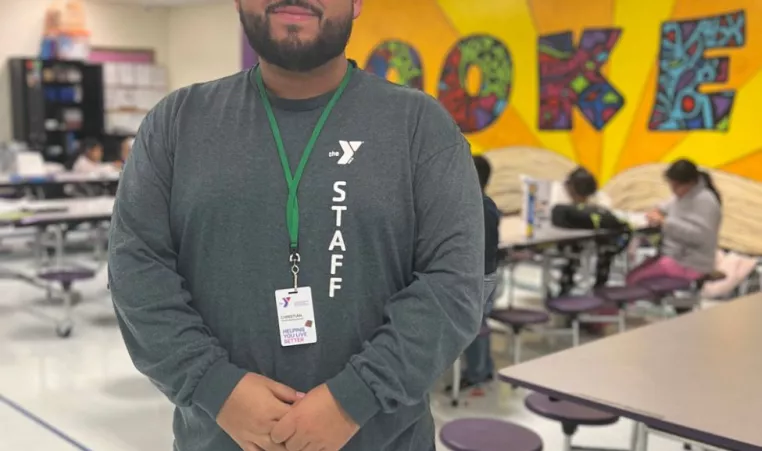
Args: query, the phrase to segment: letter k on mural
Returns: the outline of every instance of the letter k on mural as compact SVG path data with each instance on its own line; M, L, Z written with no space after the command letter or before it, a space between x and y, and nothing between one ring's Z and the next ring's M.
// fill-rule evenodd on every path
M572 107L577 106L592 127L600 131L624 105L624 98L610 83L601 72L602 66L606 63L621 34L620 29L586 29L582 34L579 47L573 45L571 32L540 36L538 44L538 51L540 96L539 128L543 130L572 130Z

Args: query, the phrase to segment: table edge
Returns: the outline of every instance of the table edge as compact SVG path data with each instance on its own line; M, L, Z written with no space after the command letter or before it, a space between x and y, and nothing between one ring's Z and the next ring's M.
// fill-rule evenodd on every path
M707 432L694 429L669 422L655 415L649 416L648 413L629 410L624 406L618 407L578 395L558 391L506 375L501 371L498 378L503 382L566 401L572 402L627 418L644 424L651 428L684 438L694 440L712 446L735 451L762 451L762 446L752 444L720 436Z

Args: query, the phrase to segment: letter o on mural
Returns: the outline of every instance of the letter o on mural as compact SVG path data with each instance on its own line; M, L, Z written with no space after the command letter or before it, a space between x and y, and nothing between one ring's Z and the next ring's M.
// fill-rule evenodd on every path
M512 63L509 50L503 43L488 35L472 35L458 41L448 54L440 77L438 99L452 115L464 134L483 130L497 120L507 106L512 82ZM472 96L467 90L467 73L472 66L477 67L482 75L478 94Z
M388 73L392 68L396 71L399 77L398 84L421 90L423 90L423 70L419 53L409 44L405 42L397 40L386 40L377 45L369 56L366 65L366 70L371 72L382 78L387 78Z

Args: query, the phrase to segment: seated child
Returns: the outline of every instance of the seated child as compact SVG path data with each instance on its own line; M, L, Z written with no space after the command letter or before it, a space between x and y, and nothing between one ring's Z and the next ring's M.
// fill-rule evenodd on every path
M87 173L109 171L115 170L113 166L110 164L103 163L103 148L100 142L92 138L88 138L83 141L83 149L80 155L75 162L72 169L74 172L83 173Z
M598 241L598 248L595 287L604 286L608 281L610 269L613 257L623 250L629 240L630 232L629 225L605 208L590 203L590 198L597 192L598 186L595 177L583 167L578 167L569 174L565 183L565 188L573 204L561 204L554 206L551 215L551 223L557 227L571 229L594 229L621 230L623 234L619 237L602 239ZM581 263L576 259L570 259L562 271L558 296L568 295L574 286L574 277ZM579 245L567 246L578 253L581 249Z
M491 168L489 162L483 157L475 155L474 160L483 194L485 233L485 273L483 299L485 305L484 310L484 325L492 310L497 284L498 273L497 268L498 264L499 224L501 215L494 201L483 192L491 176ZM490 380L493 374L494 366L491 356L490 336L486 335L479 335L465 351L466 369L461 380L461 388L464 389ZM451 391L451 386L446 389Z
M721 197L709 174L699 170L695 164L689 160L681 159L672 164L665 173L666 178L674 195L673 199L660 208L651 211L647 216L650 225L661 227L660 255L645 262L631 271L627 278L627 284L635 284L644 279L665 276L696 280L714 270L722 215Z

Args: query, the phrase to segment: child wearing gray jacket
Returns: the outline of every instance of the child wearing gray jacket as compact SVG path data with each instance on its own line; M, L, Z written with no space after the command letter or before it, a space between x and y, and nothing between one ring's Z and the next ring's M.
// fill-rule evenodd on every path
M672 164L665 173L666 178L675 197L661 207L647 214L649 225L661 227L662 237L660 255L643 263L628 275L627 284L635 284L643 280L658 277L675 277L696 280L715 270L715 261L722 215L722 203L720 194L714 185L711 177L707 172L699 170L695 163L682 159Z

